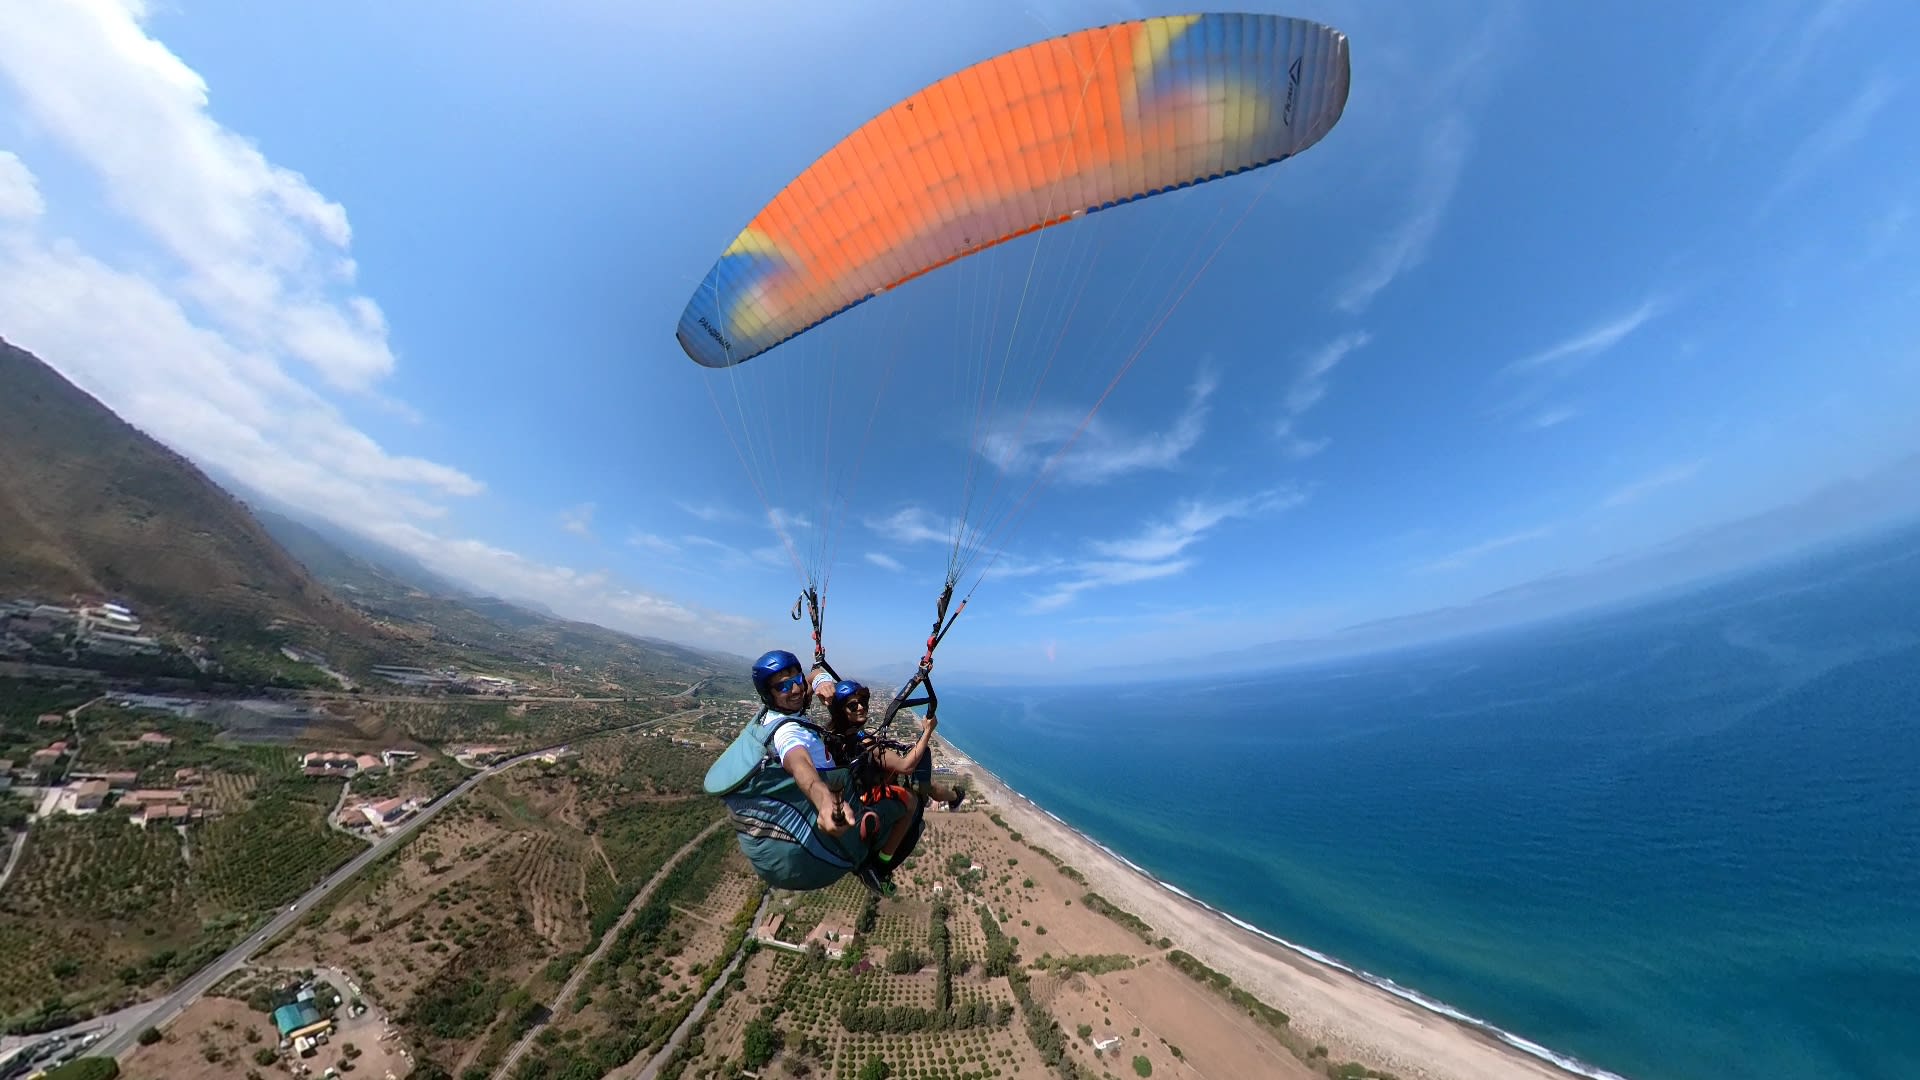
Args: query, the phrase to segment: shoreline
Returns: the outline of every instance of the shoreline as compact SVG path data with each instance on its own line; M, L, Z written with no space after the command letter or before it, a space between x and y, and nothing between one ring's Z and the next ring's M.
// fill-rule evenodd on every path
M1489 1080L1495 1078L1623 1080L1627 1078L1517 1035L1437 999L1268 932L1161 879L1027 797L943 735L935 733L942 765L954 771L970 773L996 809L1024 819L1014 829L1031 841L1037 833L1048 836L1047 850L1085 875L1089 889L1154 926L1156 930L1263 1001L1289 1014L1291 1028L1324 1043L1331 1042L1372 1065L1432 1080Z

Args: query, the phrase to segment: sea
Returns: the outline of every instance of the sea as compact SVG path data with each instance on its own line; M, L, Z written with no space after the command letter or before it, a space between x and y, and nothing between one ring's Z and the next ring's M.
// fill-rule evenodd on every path
M1269 935L1331 959L1432 1008L1485 1025L1511 1042L1592 1076L1653 1080L1742 1078L1920 1080L1920 532L1904 531L1820 551L1640 603L1456 642L1252 675L1134 685L943 689L942 734L1036 804L1167 884Z

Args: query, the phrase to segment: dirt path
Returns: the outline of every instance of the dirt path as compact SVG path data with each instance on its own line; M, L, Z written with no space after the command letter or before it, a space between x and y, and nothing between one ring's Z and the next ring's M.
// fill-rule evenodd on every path
M594 836L592 840L592 846L595 852L599 855L609 874L611 880L617 885L618 881L618 874L598 837Z
M514 1045L493 1074L495 1080L502 1080L509 1076L542 1028L563 1016L563 1010L576 993L582 981L649 899L655 888L665 875L717 830L729 823L723 818L714 822L690 840L659 868L647 884L633 899L617 921L603 936L593 952L576 966L573 974L548 1005L548 1020L536 1024ZM461 1075L468 1063L464 1061L454 1074Z

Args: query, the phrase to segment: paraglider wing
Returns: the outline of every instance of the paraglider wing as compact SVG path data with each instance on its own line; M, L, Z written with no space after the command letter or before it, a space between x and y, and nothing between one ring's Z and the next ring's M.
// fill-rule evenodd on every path
M1315 144L1339 119L1348 94L1349 66L1345 35L1316 23L1268 15L1207 14L1137 20L1084 30L1004 53L941 80L890 107L842 140L773 197L726 249L697 289L680 320L676 337L692 359L710 368L730 367L758 355L862 301L969 254L1090 212L1278 162Z

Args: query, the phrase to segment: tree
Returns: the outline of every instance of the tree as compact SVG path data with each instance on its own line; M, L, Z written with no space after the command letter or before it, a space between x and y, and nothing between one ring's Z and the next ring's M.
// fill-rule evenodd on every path
M257 1064L264 1066L271 1066L277 1061L277 1052L271 1047L259 1047L254 1053L253 1057Z
M161 1033L154 1027L150 1026L141 1030L137 1037L137 1041L142 1045L151 1045L160 1041L162 1037Z
M743 1058L747 1067L756 1070L765 1065L779 1051L782 1041L780 1032L763 1018L755 1018L746 1025L743 1035Z
M857 1080L886 1080L891 1074L891 1068L879 1055L874 1054L869 1056L859 1071Z
M79 1058L49 1070L45 1075L45 1080L112 1080L119 1075L117 1062L109 1058Z
M1138 1076L1143 1078L1151 1076L1152 1072L1151 1062L1143 1055L1136 1055L1132 1062L1133 1069Z

